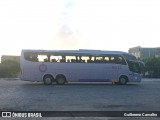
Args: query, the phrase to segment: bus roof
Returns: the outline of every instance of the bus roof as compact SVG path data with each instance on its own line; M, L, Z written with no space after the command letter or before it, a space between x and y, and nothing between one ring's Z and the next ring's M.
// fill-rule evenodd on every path
M118 55L123 54L128 54L132 55L130 53L119 51L111 51L97 50L84 49L74 50L39 50L27 49L23 49L22 52L29 52L44 53L48 53L63 54L68 54L72 55L73 53L73 55L77 54L90 55L95 55L96 53L96 55L111 54L120 54Z

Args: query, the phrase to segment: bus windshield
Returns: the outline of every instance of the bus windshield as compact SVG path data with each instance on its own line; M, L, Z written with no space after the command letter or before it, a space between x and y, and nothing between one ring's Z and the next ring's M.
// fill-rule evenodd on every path
M141 72L144 76L145 70L145 63L141 61L138 61L138 62L140 66Z
M128 62L129 70L136 73L141 73L141 70L138 62L136 61L128 60L130 61L126 61Z

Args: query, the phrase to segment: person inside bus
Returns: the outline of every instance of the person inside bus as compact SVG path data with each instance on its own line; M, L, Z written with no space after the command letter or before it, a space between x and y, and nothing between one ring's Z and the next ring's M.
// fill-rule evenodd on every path
M95 58L94 62L97 63L101 62L100 61L99 59L95 57Z
M55 58L50 61L54 62L57 62Z
M81 56L80 55L79 58L78 62L80 62L81 64L82 60Z
M85 60L82 60L82 56L79 56L79 58L78 62L83 63L85 63Z
M119 64L121 64L121 61L119 57L114 57L114 63Z
M89 56L89 60L88 58L87 63L93 63L93 60L91 60L92 58L92 56Z
M66 62L65 56L62 56L62 60L61 58L60 62Z
M66 61L70 63L71 62L70 59L66 59L68 60Z
M74 62L78 62L78 56L76 56L76 61Z
M48 61L47 57L45 60L44 58L44 62L48 62Z
M74 63L77 61L75 59L71 59L71 62Z
M32 55L34 56L31 56L32 61L34 62L38 62L38 58L37 57L39 56L35 55Z

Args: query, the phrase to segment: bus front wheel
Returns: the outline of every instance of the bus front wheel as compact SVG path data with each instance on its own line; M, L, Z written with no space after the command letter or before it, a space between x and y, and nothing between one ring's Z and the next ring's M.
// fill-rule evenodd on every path
M121 76L119 79L119 84L123 85L127 84L128 78L125 76Z
M50 75L46 75L45 77L44 75L43 81L45 85L51 85L53 80L53 77Z
M60 85L61 85L65 84L66 80L66 78L64 76L60 75L56 77L56 83Z

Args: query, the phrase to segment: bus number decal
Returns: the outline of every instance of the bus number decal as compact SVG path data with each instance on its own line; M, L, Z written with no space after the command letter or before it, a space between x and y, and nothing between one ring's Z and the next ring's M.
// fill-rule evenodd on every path
M121 66L112 66L113 71L114 70L118 70L122 69Z
M42 63L39 67L39 69L41 72L45 72L47 70L47 66L46 65Z

